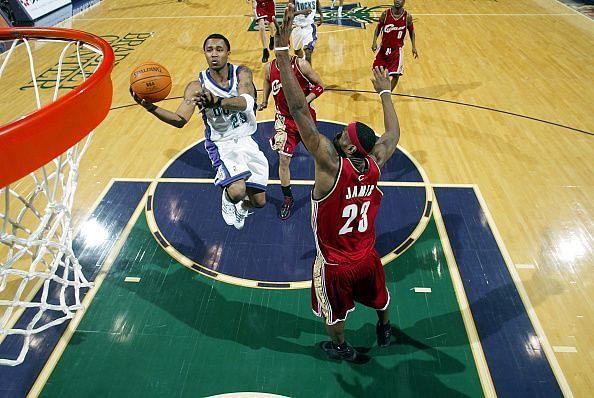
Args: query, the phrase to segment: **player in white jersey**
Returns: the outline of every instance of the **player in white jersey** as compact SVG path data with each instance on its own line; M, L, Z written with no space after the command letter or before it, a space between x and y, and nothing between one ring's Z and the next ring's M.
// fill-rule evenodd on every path
M255 116L256 104L256 93L251 70L244 65L236 66L228 63L230 45L227 39L219 34L211 34L206 39L203 46L208 68L200 73L198 79L187 84L184 94L184 99L176 111L172 112L142 100L132 92L133 98L142 106L162 121L179 128L183 127L189 120L197 106L201 112L205 125L205 146L216 173L214 184L223 188L222 199L222 213L224 221L238 229L242 229L249 208L259 208L265 206L265 192L267 185L269 168L267 159L251 136L258 129Z
M291 42L296 55L303 58L304 53L306 59L311 65L312 61L311 58L317 39L315 17L316 11L319 15L319 19L316 26L320 26L323 22L323 17L320 0L289 0L289 3L294 4L295 10L294 26L291 35Z

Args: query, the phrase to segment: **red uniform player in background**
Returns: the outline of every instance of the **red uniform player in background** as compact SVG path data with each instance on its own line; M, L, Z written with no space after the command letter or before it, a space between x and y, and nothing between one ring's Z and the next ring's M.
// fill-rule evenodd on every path
M301 139L295 122L291 115L282 87L280 73L276 60L266 65L263 86L263 100L257 110L262 110L267 107L268 99L272 91L275 103L275 135L270 141L272 149L279 153L279 176L284 199L279 212L279 218L285 220L290 217L294 203L291 188L290 170L289 166L294 152ZM316 112L311 105L312 101L320 96L324 92L323 84L319 76L313 69L309 62L294 55L291 59L292 69L306 98L312 118L316 121Z
M392 77L391 90L393 91L397 84L400 76L403 75L404 61L403 47L407 29L410 36L412 47L412 51L414 58L418 58L418 54L416 48L415 35L412 15L407 12L404 8L405 0L394 0L394 6L382 13L378 25L375 30L372 43L372 49L376 54L373 65L373 67L377 67L382 66L388 70L388 74ZM379 50L377 46L377 39L381 31L382 35L381 44Z

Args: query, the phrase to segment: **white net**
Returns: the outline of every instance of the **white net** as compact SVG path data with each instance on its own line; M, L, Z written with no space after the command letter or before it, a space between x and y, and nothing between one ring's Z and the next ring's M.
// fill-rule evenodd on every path
M72 318L81 307L81 290L92 286L85 277L72 247L73 235L71 210L77 182L79 164L93 133L50 162L21 179L0 189L0 344L8 349L0 350L0 365L16 365L23 362L31 344L32 336ZM40 110L44 94L46 101L55 101L64 92L61 86L64 67L68 69L69 85L73 82L72 66L76 65L78 69L77 78L82 82L92 74L103 60L101 51L85 43L76 41L22 38L14 41L7 52L3 54L0 69L0 80L6 71L15 53L22 52L28 55L28 68L30 72L36 107ZM41 92L36 77L33 48L46 52L57 45L60 49L58 62L54 69L55 83L51 96ZM89 63L81 61L91 51L97 59L89 71ZM16 63L22 65L11 69L23 69L23 59ZM25 90L17 95L32 95Z

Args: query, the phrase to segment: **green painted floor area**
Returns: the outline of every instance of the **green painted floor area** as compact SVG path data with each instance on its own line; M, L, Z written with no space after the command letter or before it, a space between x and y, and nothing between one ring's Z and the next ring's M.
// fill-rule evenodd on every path
M375 312L362 306L349 315L347 322L347 340L356 347L367 347L370 361L359 365L327 361L316 344L327 337L322 322L311 313L309 290L282 291L245 288L215 281L185 268L168 256L154 241L148 230L145 218L141 216L42 392L42 397L200 397L239 391L263 392L294 397L463 397L481 397L483 393L434 222L430 223L423 235L407 252L386 267L386 274L391 295L392 324L399 329L396 333L397 343L380 350L375 343ZM413 287L432 287L432 294L414 293ZM141 277L140 283L123 282L126 276Z

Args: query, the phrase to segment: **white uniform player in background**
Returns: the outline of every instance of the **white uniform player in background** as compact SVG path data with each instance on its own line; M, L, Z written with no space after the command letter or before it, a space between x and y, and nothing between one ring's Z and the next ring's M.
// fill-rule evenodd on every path
M259 208L265 206L265 191L267 187L269 168L267 159L251 136L258 129L255 116L256 104L256 93L251 70L243 65L237 66L227 63L231 45L224 36L217 34L210 34L205 41L203 47L208 65L207 69L199 73L199 80L190 82L185 89L184 99L176 111L172 112L145 101L132 93L135 100L162 121L179 128L183 127L191 117L196 107L201 111L205 125L205 146L216 173L214 184L223 188L222 199L222 213L224 221L238 229L242 229L250 208Z
M302 58L305 54L305 58L311 65L312 61L311 58L317 39L316 31L315 14L319 13L319 19L316 26L320 26L323 22L323 17L319 0L289 0L289 3L295 4L295 15L291 37L291 42L296 55Z

